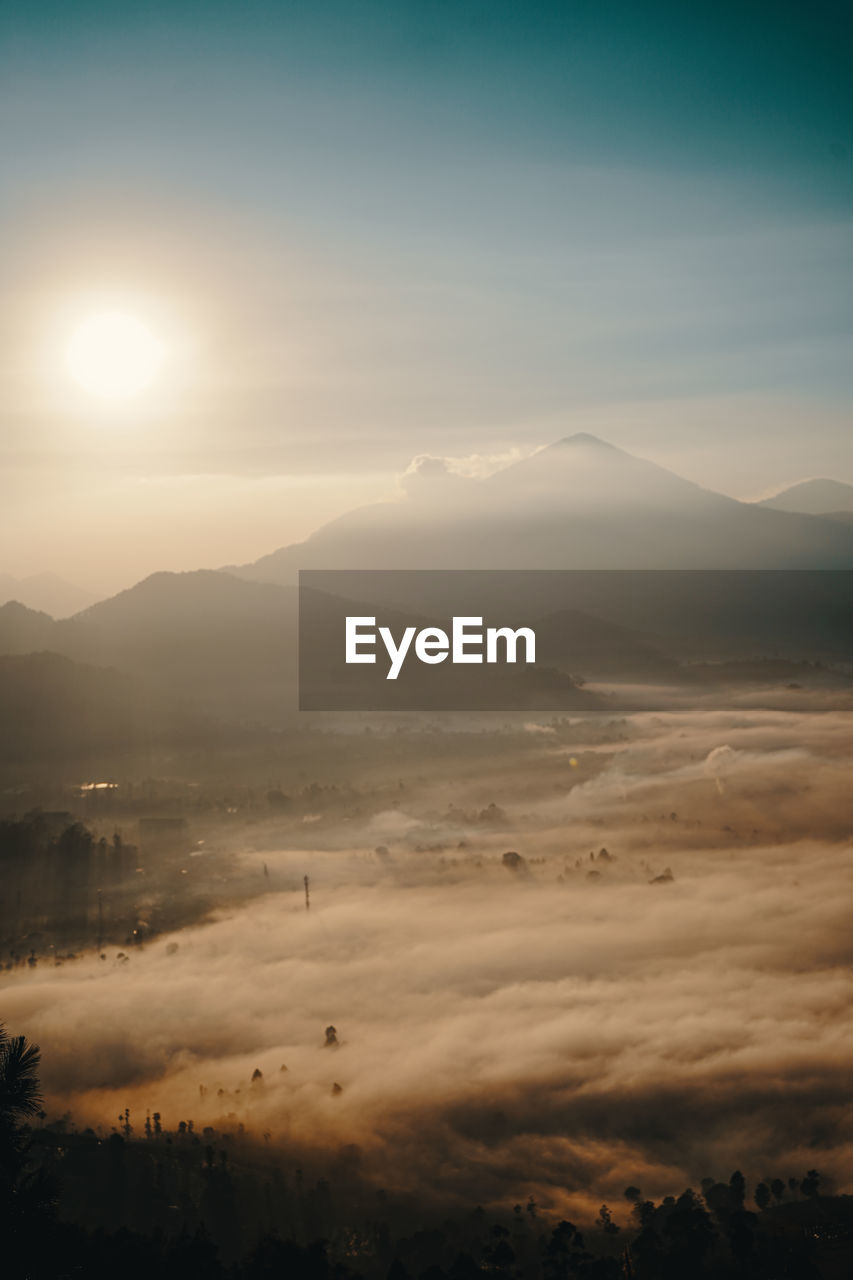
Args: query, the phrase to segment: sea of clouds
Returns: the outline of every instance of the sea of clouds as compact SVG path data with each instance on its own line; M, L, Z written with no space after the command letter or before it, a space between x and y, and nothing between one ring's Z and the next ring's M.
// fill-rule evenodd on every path
M41 1044L49 1113L71 1112L76 1123L112 1127L126 1106L138 1131L147 1111L159 1110L171 1128L181 1119L269 1134L269 1143L319 1156L357 1143L368 1178L444 1202L509 1204L531 1193L546 1210L583 1212L616 1201L629 1183L657 1196L740 1167L751 1177L788 1176L816 1166L843 1188L853 1180L853 1123L848 1105L853 1049L850 901L853 896L853 823L849 779L853 715L741 711L634 717L619 747L579 749L563 729L531 724L532 756L497 757L487 785L505 812L497 823L466 824L485 794L462 764L426 765L422 789L395 809L340 825L300 847L247 841L241 858L268 867L270 891L249 903L220 910L210 921L132 950L126 962L109 953L4 975L3 1018ZM554 782L545 795L533 782L544 771ZM305 910L302 878L310 875L312 908ZM509 848L525 860L513 869L502 862ZM337 1029L338 1047L324 1044L329 1024Z

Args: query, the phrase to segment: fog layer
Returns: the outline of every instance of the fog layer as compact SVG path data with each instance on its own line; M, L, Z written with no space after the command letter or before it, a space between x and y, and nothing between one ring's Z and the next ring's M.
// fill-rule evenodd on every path
M446 778L434 773L387 811L277 838L271 830L245 831L240 852L248 867L267 865L269 893L119 959L114 950L7 976L4 1020L41 1042L49 1111L109 1129L126 1106L139 1127L146 1111L225 1127L244 1124L297 1158L357 1143L369 1178L441 1200L511 1202L529 1194L557 1212L595 1207L633 1182L651 1196L739 1166L757 1177L818 1167L844 1186L853 1171L848 1085L853 1059L850 901L853 873L848 771L853 725L850 715L741 712L640 717L626 722L619 746L584 750L567 723L529 725L530 750L482 783L447 749ZM311 910L305 910L304 875L310 876ZM327 1026L335 1026L338 1046L325 1045Z

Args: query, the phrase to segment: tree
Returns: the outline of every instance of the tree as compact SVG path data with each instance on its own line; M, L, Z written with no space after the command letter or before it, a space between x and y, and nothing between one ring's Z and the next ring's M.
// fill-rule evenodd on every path
M590 1260L590 1255L585 1249L583 1236L572 1222L563 1220L556 1226L547 1240L543 1240L543 1273L547 1280L563 1280L567 1275L577 1274L581 1267Z
M710 1217L702 1201L691 1189L687 1189L674 1203L663 1224L662 1233L668 1244L671 1258L677 1265L676 1275L695 1276L702 1274L703 1260L713 1247L716 1234Z
M596 1225L607 1234L616 1234L620 1230L619 1226L612 1221L612 1215L608 1206L605 1204L601 1206Z
M13 1132L19 1123L37 1115L42 1105L38 1072L40 1061L40 1050L38 1046L27 1042L24 1036L10 1037L0 1023L0 1133L5 1142L8 1133Z
M730 1192L730 1201L733 1209L738 1210L743 1209L745 1200L746 1192L745 1180L743 1175L739 1170L734 1172L731 1176L729 1184Z
M43 1238L44 1226L51 1218L55 1197L48 1179L41 1173L27 1171L28 1137L25 1122L40 1114L42 1102L38 1072L41 1050L22 1036L10 1037L0 1023L0 1235L7 1249L9 1240L20 1244Z

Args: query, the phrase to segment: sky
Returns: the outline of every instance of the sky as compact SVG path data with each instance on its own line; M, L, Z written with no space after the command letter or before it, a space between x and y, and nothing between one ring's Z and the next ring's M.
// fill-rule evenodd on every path
M416 454L458 458L481 470L577 431L589 431L730 495L752 499L816 474L853 482L851 437L853 288L851 20L841 5L694 4L357 3L45 3L0 5L0 163L3 169L0 322L0 573L57 571L97 592L123 587L149 572L247 561L299 538L351 506L390 494ZM148 388L123 402L101 401L74 383L65 365L68 343L87 317L115 308L140 319L164 346L164 365Z

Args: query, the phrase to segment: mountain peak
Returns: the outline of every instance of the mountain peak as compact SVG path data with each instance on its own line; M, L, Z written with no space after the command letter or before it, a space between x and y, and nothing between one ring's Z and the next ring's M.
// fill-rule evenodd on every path
M853 486L830 478L814 478L799 482L763 501L760 505L794 513L820 515L853 510Z
M52 572L46 571L18 579L0 573L0 602L15 600L29 608L48 614L54 618L66 617L91 605L97 600L97 596L71 583Z
M53 618L44 611L37 610L15 599L12 599L0 604L0 613L5 619L12 618L17 620L26 619L41 619L52 624Z
M581 447L594 448L607 451L618 452L624 452L615 446L588 432L578 432L558 440L546 448L546 450Z

